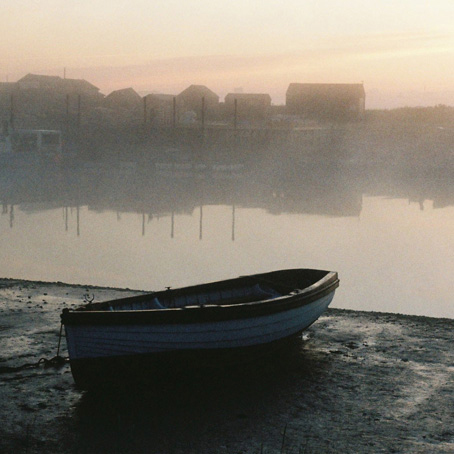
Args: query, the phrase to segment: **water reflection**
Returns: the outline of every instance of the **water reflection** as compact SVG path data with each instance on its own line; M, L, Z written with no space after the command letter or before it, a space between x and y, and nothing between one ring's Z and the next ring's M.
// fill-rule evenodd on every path
M146 226L151 220L168 217L172 220L169 235L174 238L176 215L196 215L199 219L199 239L203 239L204 217L204 206L229 206L231 212L232 240L235 240L235 207L261 209L271 214L315 214L327 216L360 216L363 195L359 186L348 184L347 176L331 169L302 168L297 172L291 172L278 166L270 166L262 168L239 166L206 168L202 174L199 170L172 171L168 169L165 173L156 168L130 164L109 166L93 164L70 169L58 169L43 174L23 173L18 176L3 175L0 187L0 200L3 207L2 214L10 213L12 228L14 224L14 206L19 207L21 211L30 213L61 208L63 212L63 227L67 232L70 214L76 213L78 230L80 234L80 208L86 206L91 211L99 213L110 211L116 212L120 221L123 213L137 213L142 216L141 233L146 235Z
M450 175L432 171L403 171L399 169L393 171L351 166L310 164L306 163L299 167L288 164L268 163L262 166L238 164L228 165L199 165L185 164L182 168L174 165L127 163L108 164L100 163L86 163L76 167L47 169L36 172L31 169L4 169L0 173L0 201L2 205L2 215L9 214L11 226L14 226L14 206L25 212L34 212L60 208L64 210L64 228L68 230L68 214L74 210L80 216L80 207L85 206L93 212L115 211L120 221L122 213L138 213L142 215L142 235L146 234L146 224L154 218L170 217L172 225L170 235L174 235L175 216L180 214L197 215L200 220L200 238L203 237L203 207L207 205L222 205L231 207L232 217L232 236L234 240L235 207L263 209L272 214L313 214L338 217L350 216L359 217L361 213L363 195L408 199L409 203L417 202L423 211L425 200L432 200L435 209L454 205L453 181Z
M450 169L407 167L313 161L263 159L232 163L193 163L157 165L153 162L81 163L73 168L19 169L0 172L0 200L2 207L0 218L0 275L7 277L136 288L152 290L204 282L287 267L310 267L337 270L343 282L334 303L338 307L454 317L451 300L454 289L451 282L454 218L454 179Z

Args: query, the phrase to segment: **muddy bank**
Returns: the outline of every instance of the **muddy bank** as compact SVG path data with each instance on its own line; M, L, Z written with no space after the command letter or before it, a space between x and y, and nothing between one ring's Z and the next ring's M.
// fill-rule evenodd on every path
M129 389L114 393L84 393L75 389L68 364L57 367L40 367L17 370L8 369L55 356L59 337L59 315L62 309L83 303L84 294L94 295L97 301L134 292L123 290L6 280L0 280L0 372L0 452L9 453L231 453L403 453L454 453L454 357L453 346L454 320L335 310L331 310L307 331L302 341L271 361L233 372L224 371L210 376L194 373L189 376L176 376L145 389ZM66 356L66 345L63 338L60 355Z

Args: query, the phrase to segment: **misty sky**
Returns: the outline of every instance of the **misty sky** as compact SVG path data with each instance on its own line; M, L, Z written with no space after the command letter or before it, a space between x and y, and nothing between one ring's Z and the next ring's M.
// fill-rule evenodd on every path
M454 0L244 0L66 0L0 0L0 52L3 74L1 80L14 81L29 72L63 76L64 66L68 77L87 79L107 94L112 90L131 86L140 92L153 91L176 94L192 83L207 85L222 97L240 86L246 92L269 92L275 104L283 103L289 82L365 83L367 97L367 108L412 105L454 104Z

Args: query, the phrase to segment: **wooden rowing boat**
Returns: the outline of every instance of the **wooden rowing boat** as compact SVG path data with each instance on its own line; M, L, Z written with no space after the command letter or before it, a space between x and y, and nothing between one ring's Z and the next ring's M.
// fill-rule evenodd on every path
M309 269L291 269L239 277L234 279L144 294L136 296L85 305L73 310L64 309L60 318L65 327L71 370L76 383L80 388L88 388L101 381L111 381L131 371L136 375L152 370L172 369L176 367L224 366L231 363L247 360L281 345L287 340L298 335L316 321L329 305L339 284L337 272Z

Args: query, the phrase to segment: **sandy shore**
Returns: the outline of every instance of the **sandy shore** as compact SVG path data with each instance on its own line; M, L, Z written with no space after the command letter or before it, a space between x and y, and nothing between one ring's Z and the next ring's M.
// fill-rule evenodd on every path
M179 376L145 390L129 389L116 393L89 394L75 389L68 363L58 367L40 367L17 370L13 368L55 356L59 337L59 316L62 308L82 304L84 294L95 295L96 302L133 291L0 279L0 453L211 453L454 453L454 320L335 310L328 311L290 351L264 364L217 376ZM66 345L63 339L60 355L66 356Z

